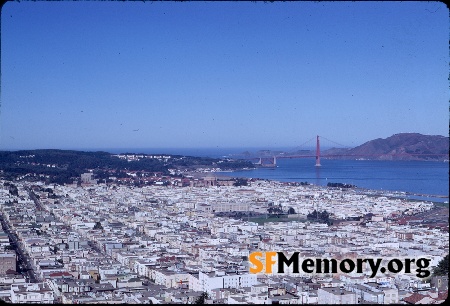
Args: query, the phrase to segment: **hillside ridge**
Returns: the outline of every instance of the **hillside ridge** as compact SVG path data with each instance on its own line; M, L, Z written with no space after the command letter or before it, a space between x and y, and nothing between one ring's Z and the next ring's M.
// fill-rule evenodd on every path
M449 146L449 137L438 135L425 135L418 133L398 133L384 139L380 138L368 141L356 147L349 149L344 149L334 148L322 151L323 155L330 154L340 154L347 155L342 158L355 159L394 160L448 160Z

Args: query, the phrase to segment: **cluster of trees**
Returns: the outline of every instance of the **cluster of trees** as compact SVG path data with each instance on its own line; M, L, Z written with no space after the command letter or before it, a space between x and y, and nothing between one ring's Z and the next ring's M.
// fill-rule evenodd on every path
M7 186L9 190L9 193L14 196L18 196L18 190L17 186L14 185L14 184L7 182L4 183L5 188Z
M307 219L312 221L316 220L322 223L326 223L331 226L332 222L330 221L329 214L326 210L322 211L320 211L314 210L313 212L308 214L307 217Z
M97 221L94 226L93 229L98 229L103 230L104 228L103 227L99 221Z
M205 300L209 298L209 297L208 293L204 292L196 299L197 300L193 303L196 304L205 304Z
M167 162L168 164L175 167L177 166L188 167L196 167L200 166L213 167L218 167L222 169L232 169L253 168L254 166L250 161L246 160L223 160L218 158L202 157L197 157L187 156L183 158L173 158Z
M236 178L235 181L235 183L233 183L233 186L247 186L248 184L248 180L244 178Z
M438 264L434 269L433 271L433 275L437 276L441 276L448 275L449 271L448 269L449 259L449 255L447 254Z
M183 166L189 167L208 166L220 167L224 169L237 169L247 167L252 167L252 162L243 160L223 160L215 158L203 157L184 157L176 155L170 155L173 157L165 162L157 159L144 158L137 161L129 162L112 155L107 152L88 152L69 150L36 150L6 151L0 151L0 167L3 171L4 177L11 180L15 177L29 173L48 176L46 183L71 183L88 169L93 169L99 179L107 179L110 175L109 170L116 170L115 177L125 177L127 175L119 170L155 172L160 172L164 175L169 175L168 169ZM49 163L56 167L48 167Z
M286 213L283 211L283 207L280 205L274 206L273 204L269 203L269 207L268 210L269 214L281 214ZM289 207L288 211L287 209L287 214L296 214L296 212L294 208L293 207Z
M219 163L218 162L218 166L222 169L235 169L250 168L254 168L254 167L253 163L247 160L226 160Z
M23 150L12 152L4 151L0 152L0 169L3 169L6 177L10 176L12 177L29 173L42 174L48 176L48 183L70 183L77 178L88 169L104 169L102 170L115 169L142 170L152 172L161 172L165 174L169 173L167 167L163 162L156 159L144 159L132 162L128 162L112 155L106 152L88 152L68 150ZM47 164L56 165L55 167L48 167ZM25 158L19 156L29 156Z
M283 212L281 205L277 206L272 206L268 208L268 212L271 214L282 214Z
M272 205L274 204L272 203L267 204L269 205L268 212L271 214L281 214L286 213L283 211L283 207L280 204L276 206ZM293 207L289 207L288 211L287 209L287 214L296 214L296 212L294 208Z

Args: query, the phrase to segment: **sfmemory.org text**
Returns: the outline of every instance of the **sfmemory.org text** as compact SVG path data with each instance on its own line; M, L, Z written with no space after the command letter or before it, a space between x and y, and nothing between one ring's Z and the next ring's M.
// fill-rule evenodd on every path
M249 255L249 260L253 267L250 267L250 273L285 273L285 267L290 269L290 273L299 274L300 270L304 273L350 273L354 272L359 273L364 273L368 271L371 273L370 277L373 278L379 273L384 273L388 271L392 273L416 273L416 276L422 278L428 277L431 273L427 268L430 266L430 260L426 258L421 258L413 259L407 258L401 259L395 258L387 260L382 258L370 258L344 259L340 260L321 258L299 258L299 252L294 252L290 257L281 252L254 252ZM383 267L382 262L388 262Z

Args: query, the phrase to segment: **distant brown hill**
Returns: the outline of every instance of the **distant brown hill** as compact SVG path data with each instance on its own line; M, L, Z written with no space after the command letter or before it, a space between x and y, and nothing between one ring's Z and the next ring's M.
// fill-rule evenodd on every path
M344 155L340 158L351 159L363 159L386 160L448 160L449 148L449 137L437 135L424 135L417 133L399 133L384 139L379 138L367 142L361 145L351 149L339 149L335 148L328 150L322 152L322 155Z

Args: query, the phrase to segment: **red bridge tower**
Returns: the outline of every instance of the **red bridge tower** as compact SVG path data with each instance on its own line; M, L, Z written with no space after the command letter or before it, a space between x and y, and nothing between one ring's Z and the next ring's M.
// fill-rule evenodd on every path
M320 161L320 145L319 136L317 135L316 152L316 162L315 166L317 167L321 166Z

